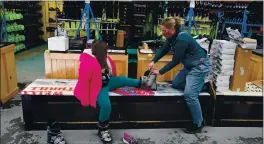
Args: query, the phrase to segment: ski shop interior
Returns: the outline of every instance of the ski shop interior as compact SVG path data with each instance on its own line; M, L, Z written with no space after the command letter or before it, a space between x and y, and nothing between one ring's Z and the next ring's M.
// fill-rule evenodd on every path
M177 128L182 128L193 120L185 100L184 91L172 87L172 81L177 73L185 67L181 62L167 72L156 77L156 90L143 89L125 86L109 91L112 110L110 124L118 144L118 136L122 133L121 129L126 129L137 137L138 143L146 144L203 143L263 143L262 129L263 125L263 1L250 0L246 1L154 1L65 1L61 0L51 1L0 1L1 8L0 19L1 35L0 39L1 64L1 143L45 143L46 137L47 122L52 118L59 122L60 127L71 143L97 143L98 139L94 138L93 130L97 127L99 109L91 107L82 107L81 103L74 95L74 90L78 81L80 64L80 55L90 50L94 40L101 40L108 44L107 53L114 63L116 68L116 75L136 79L140 79L142 75L148 77L149 64L166 43L166 39L161 28L162 21L169 17L176 17L180 19L181 31L190 36L205 50L210 60L212 68L205 79L212 84L210 91L200 92L199 100L207 133L194 137L184 134ZM159 70L172 61L174 52L169 52L155 64L155 69ZM80 130L93 131L88 135L80 137ZM176 131L167 132L173 127ZM173 133L174 137L169 137ZM168 131L159 130L164 129Z

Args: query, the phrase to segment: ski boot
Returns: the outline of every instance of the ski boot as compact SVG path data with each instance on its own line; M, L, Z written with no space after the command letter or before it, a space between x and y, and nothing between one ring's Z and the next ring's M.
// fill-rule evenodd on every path
M111 144L112 142L112 137L109 131L108 132L109 123L107 122L101 122L103 123L98 123L99 130L98 131L98 135L101 140L104 144Z
M60 131L60 127L58 122L56 121L51 121L48 123L47 130L47 143L50 144L67 144L67 143L63 136L62 137L62 132Z
M157 90L157 85L156 80L157 76L158 75L152 74L149 70L144 73L144 74L145 75L140 77L141 83L141 88L146 89L152 90L155 91Z

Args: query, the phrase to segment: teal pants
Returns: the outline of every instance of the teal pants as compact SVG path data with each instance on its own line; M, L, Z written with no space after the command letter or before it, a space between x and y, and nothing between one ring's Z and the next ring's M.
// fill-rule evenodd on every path
M100 92L98 97L97 102L100 108L99 118L99 122L103 122L109 120L109 119L111 112L111 103L109 97L109 91L122 87L126 86L133 87L139 87L141 82L140 81L140 80L130 78L122 76L118 76L116 77L111 77L109 82L108 85L109 86L102 87L101 91Z

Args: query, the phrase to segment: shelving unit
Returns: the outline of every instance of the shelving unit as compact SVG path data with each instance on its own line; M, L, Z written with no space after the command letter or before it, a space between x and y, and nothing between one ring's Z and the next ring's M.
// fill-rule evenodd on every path
M63 12L63 0L58 0L60 1L46 1L42 4L45 8L44 12L45 16L44 23L43 21L45 32L44 30L44 35L45 35L44 39L46 42L48 38L51 37L55 36L54 32L57 27L57 25L59 25L62 23L59 23L57 19L57 15L62 12Z
M100 39L100 36L98 32L96 32L96 27L105 41L110 45L114 45L115 41L110 40L110 38L115 39L117 31L117 25L119 21L118 19L114 18L104 18L99 16L98 13L101 9L102 11L102 15L105 13L103 12L104 6L104 2L100 2L102 5L101 4L99 8L98 2L92 2L90 3L91 9L93 7L97 8L96 10L97 14L94 14L95 19L95 23L93 19L90 19L88 24L89 28L89 32L90 34L89 39ZM81 38L86 37L87 37L86 30L87 25L86 18L86 14L82 21L81 25L80 24L82 15L78 16L78 19L72 15L68 16L61 15L60 17L65 17L63 18L58 18L58 23L61 23L61 27L65 30L66 30L69 37L71 37L75 38L77 32ZM64 4L64 8L72 7L72 2L69 2ZM62 13L67 13L66 11ZM79 7L79 4L76 6ZM112 15L116 15L118 14L114 14ZM83 7L81 8L84 8L84 4Z
M1 29L0 42L8 41L7 37L8 37L7 31L6 28L6 17L4 9L4 3L2 0L0 4L1 8L0 14L2 15L0 15L1 17L0 16L1 22L1 26L0 24Z
M256 17L260 20L262 19L256 15L261 15L258 11L260 10L256 7L263 6L263 2L257 1L253 2L253 1L246 1L236 5L233 3L229 3L227 2L222 5L219 3L214 6L218 8L219 9L215 9L215 14L216 16L214 22L216 26L216 22L219 25L214 27L214 33L212 36L212 38L222 39L226 39L227 35L225 32L225 28L227 27L231 27L234 29L239 29L243 37L247 37L251 38L252 37L252 33L256 33L251 29L254 27L263 27L262 21L256 21ZM253 13L253 15L251 14L249 13ZM217 35L218 37L215 36Z
M14 51L15 53L22 50L23 49L25 49L25 38L23 30L24 30L24 26L22 21L23 17L23 15L15 10L15 8L17 8L15 4L2 2L2 11L4 14L2 18L1 31L1 40L2 38L3 42L7 42L14 43L15 45Z
M243 21L241 22L232 22L228 21L224 22L227 24L231 24L242 25L242 29L241 32L242 36L245 36L245 34L249 34L246 36L250 38L252 34L252 30L251 27L260 27L264 25L260 24L247 24L248 17L247 16L247 9L244 9L243 14ZM248 25L249 26L250 27L248 32L247 30Z
M95 18L98 29L102 35L102 39L106 40L110 45L114 45L114 41L116 38L117 30L124 30L126 39L132 42L142 41L143 40L160 38L161 34L159 24L161 20L168 16L180 17L182 20L183 30L193 35L196 35L196 31L195 26L192 24L195 20L197 27L197 31L200 37L211 37L211 31L217 29L214 25L217 21L217 11L225 12L232 11L234 6L233 3L223 2L195 1L195 8L193 8L193 18L189 25L188 19L186 19L189 9L189 2L183 1L172 1L150 2L146 3L129 1L123 2L99 2L91 1L91 7L94 11ZM43 22L45 30L44 33L46 41L48 37L54 36L54 32L57 25L58 25L67 31L68 36L75 37L78 26L80 22L81 13L80 12L84 7L84 2L65 2L61 1L51 2L47 1L43 2L45 7L45 22ZM98 39L98 35L95 31L95 23L91 20L89 24L91 36L93 38ZM252 32L249 27L259 27L263 25L259 24L251 24L246 24L246 31L242 32L248 35ZM241 21L225 21L225 24L239 25L243 25L241 14ZM84 23L80 28L80 37L87 37ZM238 6L235 5L235 9L243 11L241 10L249 4L245 2ZM52 7L55 11L48 10ZM57 7L60 12L55 12ZM74 10L74 12L70 13L70 9ZM140 14L144 15L141 20ZM223 28L219 28L220 32ZM51 21L52 18L55 21ZM106 5L111 7L106 7ZM185 18L186 20L184 25Z
M199 2L195 1L195 7L190 7L190 2L184 1L169 1L166 5L166 3L160 6L161 7L165 10L164 15L163 13L164 17L159 17L159 22L167 16L178 17L181 19L182 29L184 31L192 35L198 35L206 37L209 37L211 29L211 25L212 21L210 16L209 15L209 11L210 5L205 3L206 2ZM159 34L159 27L157 27L158 31L157 31L157 35L161 35ZM191 21L189 23L189 19L190 17ZM194 23L196 23L196 28L194 24Z
M25 38L25 42L26 48L31 48L41 44L44 43L43 36L44 32L42 29L43 25L42 20L43 15L42 12L42 6L40 2L34 1L36 2L23 2L24 8L21 12L22 13L24 18L23 22L25 26L25 31L24 29L26 40Z
M243 17L242 22L233 22L229 20L228 20L224 22L220 21L220 23L224 23L223 27L222 25L222 30L221 30L222 32L224 27L225 29L226 25L224 24L235 25L241 25L241 34L244 38L245 37L251 38L252 34L252 30L251 27L261 27L264 25L262 24L247 24L248 17L247 16L247 9L244 9L243 12ZM248 29L249 26L249 31Z
M44 42L42 38L43 32L41 29L43 25L41 21L42 15L41 10L42 8L39 2L35 2L29 1L31 2L21 1L5 1L3 2L4 6L2 9L4 9L5 16L5 20L6 24L1 26L2 29L6 30L7 34L3 34L5 38L7 35L7 40L4 41L9 42L10 42L15 44L15 48L14 53L18 52L28 48L31 48Z

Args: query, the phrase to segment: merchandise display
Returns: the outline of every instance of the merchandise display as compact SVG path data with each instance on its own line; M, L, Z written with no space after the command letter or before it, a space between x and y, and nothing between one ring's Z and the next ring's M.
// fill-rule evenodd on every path
M42 36L44 33L41 29L43 26L42 22L40 21L42 17L43 13L42 15L41 10L42 8L39 2L33 2L11 1L5 1L4 4L4 12L6 20L6 23L5 28L7 32L7 42L15 43L16 46L14 51L15 53L27 48L30 48L38 45L44 43Z
M7 36L8 34L7 39L8 39L7 42L15 43L15 49L14 51L15 53L21 50L26 48L25 45L25 37L24 32L23 32L25 27L24 26L22 22L23 16L21 13L18 13L13 11L5 10L6 22L6 26Z
M234 68L234 64L235 52L237 45L236 43L223 40L214 40L211 47L210 53L210 57L213 65L212 68L212 72L209 79L214 81L216 85L216 91L220 92L229 90L230 82L230 78L233 74Z
M147 54L148 58L160 50L165 41L161 35L161 31L159 27L161 20L170 16L181 18L182 30L186 32L191 27L190 35L194 36L199 44L207 51L213 64L213 69L211 77L218 87L223 86L225 90L229 90L230 84L228 80L236 71L235 65L238 63L235 58L238 48L242 49L253 50L261 46L262 42L254 37L260 34L251 28L261 26L262 19L257 18L260 7L258 2L241 2L237 3L233 2L197 1L192 7L190 2L180 1L142 2L137 1L115 2L103 2L91 1L89 4L93 14L89 16L89 25L86 21L86 14L80 22L85 2L56 1L38 2L16 2L6 1L4 8L6 26L0 26L8 33L1 36L1 38L7 36L7 42L15 43L15 52L21 51L22 49L29 48L41 43L43 36L45 41L49 43L48 50L52 51L77 52L83 51L88 44L84 39L97 39L101 38L106 41L109 47L108 52L114 54L127 54L127 47L131 47L135 50L134 45L143 45L143 49L138 52L142 54ZM193 16L192 24L190 26L187 18ZM195 29L193 24L197 25L197 31L199 35L195 36ZM53 41L60 36L63 40L61 42ZM86 37L89 28L90 37ZM243 68L246 72L250 68ZM248 33L248 37L245 37L245 33ZM57 44L62 45L57 48ZM169 54L173 54L172 50ZM94 15L95 21L92 18ZM99 31L96 31L96 26ZM193 15L191 13L193 9Z
M111 129L120 128L130 129L139 128L174 128L185 127L184 132L190 134L202 132L204 127L259 127L263 126L263 93L263 1L257 1L146 1L73 1L57 0L55 1L1 1L0 21L1 34L0 41L1 65L1 105L6 103L19 93L21 104L15 103L16 108L21 107L24 130L45 130L47 143L67 143L74 140L68 138L69 134L62 134L65 129L95 129L98 136L97 141L118 143L122 141L126 143L133 144L142 142L141 135L131 131L116 133L112 139ZM88 136L86 142L94 143Z

